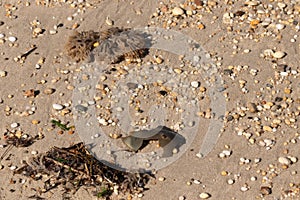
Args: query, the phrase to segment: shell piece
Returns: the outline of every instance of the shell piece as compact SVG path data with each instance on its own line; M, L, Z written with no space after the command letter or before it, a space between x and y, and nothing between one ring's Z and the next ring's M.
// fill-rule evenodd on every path
M122 139L123 143L127 145L131 150L135 151L139 150L142 146L143 142L143 139L130 136L127 137L123 138Z
M71 58L77 62L80 62L86 59L94 47L94 43L95 43L99 40L100 36L99 32L90 31L86 31L80 32L75 31L73 35L70 36L66 45L65 46L66 54Z

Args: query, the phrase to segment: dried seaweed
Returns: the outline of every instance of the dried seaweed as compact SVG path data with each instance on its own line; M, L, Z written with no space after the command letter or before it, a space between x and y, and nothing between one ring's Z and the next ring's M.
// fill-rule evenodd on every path
M35 180L41 179L41 173L50 176L44 183L44 187L41 193L45 193L60 185L63 186L66 193L74 193L82 186L87 186L95 188L95 196L108 197L112 194L112 190L113 186L119 186L119 192L124 194L139 193L145 190L145 186L150 179L150 174L130 173L124 172L113 169L105 165L101 162L95 159L86 149L83 143L79 143L68 148L62 148L54 147L49 151L34 158L29 162L15 172L17 174L22 174Z
M78 62L84 61L88 56L94 47L94 44L99 40L100 36L99 32L92 31L91 30L89 31L78 32L76 30L69 38L65 46L65 50L67 55L72 59Z
M126 60L130 62L134 62L143 57L148 53L147 49L150 45L150 41L145 33L134 30L126 29L112 28L101 32L100 37L100 42L99 46L95 48L92 52L92 57L97 61L104 61L108 63L112 63L112 64L120 62Z
M147 48L148 49L150 45L150 42L147 35L136 30L124 29L116 27L98 32L92 31L74 32L74 34L70 36L67 43L65 47L66 52L69 57L77 62L81 62L85 60L92 61L105 61L114 64L126 60L130 62L134 62L145 56L148 52Z

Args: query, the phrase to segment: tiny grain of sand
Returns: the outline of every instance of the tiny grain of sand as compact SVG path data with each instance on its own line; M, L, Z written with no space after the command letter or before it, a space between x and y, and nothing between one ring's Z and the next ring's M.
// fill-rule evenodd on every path
M160 1L129 1L125 0L103 1L82 0L74 1L41 1L2 1L0 11L0 77L1 155L6 149L4 134L11 133L39 135L42 139L27 147L12 148L1 161L1 175L0 198L4 200L19 199L25 200L43 185L43 181L35 181L20 175L13 175L13 171L22 166L22 160L26 160L38 153L46 152L53 146L66 147L81 141L75 129L75 134L62 133L52 127L50 122L53 118L72 124L72 104L73 78L76 74L78 66L68 59L63 52L65 43L74 30L83 31L91 30L98 31L112 26L123 27L159 27L179 31L193 38L208 52L224 83L222 92L226 100L226 112L224 116L224 125L217 143L212 151L204 159L197 156L209 118L213 117L208 105L203 103L202 109L198 114L204 122L199 129L199 133L188 150L180 159L156 173L156 179L148 184L149 189L142 194L125 197L129 199L161 200L220 199L300 199L299 155L300 149L299 115L300 111L299 83L300 63L299 55L300 4L298 0L279 1L233 0L218 1L214 0ZM86 188L80 188L70 199L98 199ZM41 195L44 199L63 199L63 192L59 188ZM161 53L163 60L151 59L168 64L169 57L158 51L154 52L154 56ZM201 85L205 99L210 88ZM111 199L120 199L117 195L113 194ZM100 126L112 126L110 123Z

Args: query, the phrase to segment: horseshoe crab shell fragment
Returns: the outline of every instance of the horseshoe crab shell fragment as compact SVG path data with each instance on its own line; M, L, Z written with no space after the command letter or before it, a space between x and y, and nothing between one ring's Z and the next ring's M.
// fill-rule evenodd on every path
M122 138L123 143L127 145L131 150L135 151L139 150L142 146L144 141L151 140L158 140L159 144L159 146L163 148L164 151L162 157L167 157L172 156L173 152L172 154L174 148L178 149L181 145L185 144L185 138L179 134L164 126L157 126L159 127L149 130L143 130L132 132L130 136Z

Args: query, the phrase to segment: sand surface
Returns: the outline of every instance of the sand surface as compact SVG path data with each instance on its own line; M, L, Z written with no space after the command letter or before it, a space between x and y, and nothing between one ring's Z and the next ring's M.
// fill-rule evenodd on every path
M0 199L6 200L19 199L26 199L35 193L34 189L42 187L43 181L33 181L20 175L13 175L12 166L22 167L21 161L32 157L32 151L45 152L53 146L66 147L81 141L78 132L58 134L58 130L51 126L50 119L55 118L73 125L72 108L72 93L74 89L74 77L80 64L76 64L65 55L64 46L74 30L81 31L93 30L98 31L113 27L108 23L113 21L113 26L119 27L140 28L147 26L175 30L193 39L211 55L211 60L223 82L221 91L226 103L226 111L224 115L224 125L217 142L211 152L203 158L195 156L199 151L213 114L207 114L210 107L209 86L202 77L198 77L201 84L207 91L202 94L207 101L201 103L200 122L196 136L187 150L178 160L156 172L156 180L152 180L148 185L149 189L143 193L142 197L133 196L132 199L159 200L179 199L196 200L206 195L210 199L300 199L299 154L300 135L299 130L300 99L299 95L300 51L299 39L300 21L300 2L296 0L276 1L198 1L161 1L129 1L125 0L99 1L54 1L44 2L36 0L27 2L2 1L0 12L0 119L1 143L0 154L6 150L4 133L18 131L31 135L41 134L45 137L28 147L12 148L1 161L0 180ZM70 198L79 200L88 199L98 199L90 193L88 188L81 188ZM166 65L172 69L176 68L171 64L174 56L151 50L150 55L144 60L154 60L153 55L162 54ZM41 195L44 199L64 199L62 192L59 188ZM32 89L41 92L34 97L25 97L24 92ZM17 58L34 46L38 47L23 60ZM64 111L53 110L53 104L65 105ZM47 88L55 88L55 92L49 96L43 92ZM177 16L172 10L181 7L182 13ZM112 199L119 199L115 194Z

